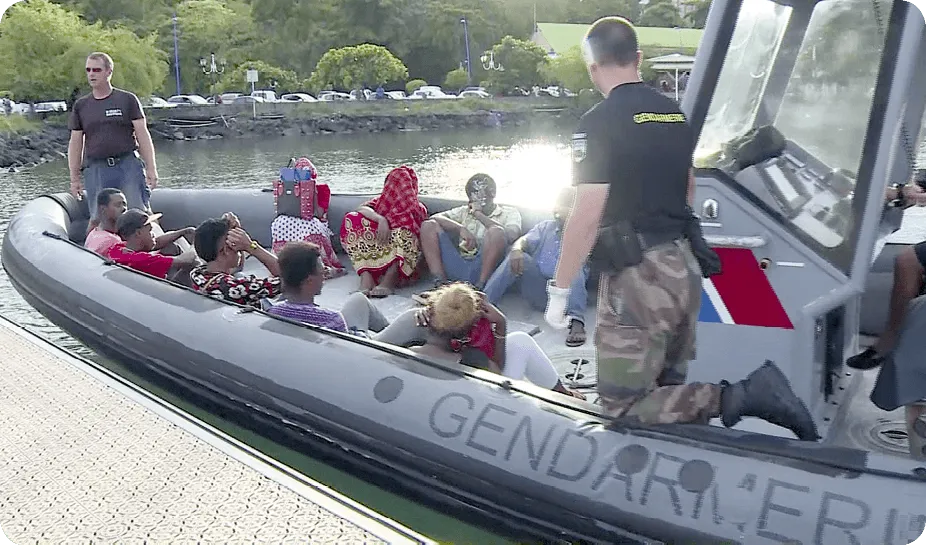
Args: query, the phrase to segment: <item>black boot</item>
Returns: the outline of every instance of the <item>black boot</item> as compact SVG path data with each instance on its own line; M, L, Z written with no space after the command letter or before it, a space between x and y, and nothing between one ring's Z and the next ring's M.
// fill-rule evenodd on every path
M764 365L750 374L746 379L734 384L722 381L723 389L721 396L721 415L723 424L729 428L737 424L742 417L757 417L771 423L792 430L800 440L815 441L820 439L811 415L804 403L794 393L787 379L778 367L772 361L766 361Z

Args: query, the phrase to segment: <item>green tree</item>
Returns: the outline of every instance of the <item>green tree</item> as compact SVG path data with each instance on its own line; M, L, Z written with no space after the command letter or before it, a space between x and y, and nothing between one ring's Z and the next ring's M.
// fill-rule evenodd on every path
M174 0L62 0L57 3L80 13L86 21L91 23L100 22L105 26L114 23L129 29L141 36L146 36L156 32L163 20L169 17Z
M263 61L245 61L234 68L228 70L216 84L211 93L237 92L243 92L250 93L250 83L246 82L247 70L257 70L259 81L254 85L257 89L270 87L270 83L275 81L277 90L281 92L296 92L306 90L305 81L299 78L295 72L271 65Z
M645 8L640 16L638 25L642 26L653 27L682 27L684 22L678 9L672 0L652 0Z
M29 2L14 4L6 13L0 26L0 58L20 61L0 63L0 79L17 100L66 99L75 87L86 87L84 64L87 55L94 51L105 51L113 57L115 64L113 85L133 92L142 97L149 95L162 85L167 69L164 52L156 48L154 36L140 38L132 32L117 25L105 27L99 22L91 25L80 19L76 13L46 0L30 0Z
M177 7L177 18L181 81L183 91L189 93L208 93L216 76L204 74L199 59L210 60L210 54L215 53L217 62L226 61L226 70L230 70L245 61L252 59L251 50L256 29L250 14L250 6L238 0L183 0ZM161 25L160 44L166 50L173 51L173 32L171 18L166 18ZM168 89L173 90L176 85L171 71Z
M388 50L384 47L372 44L362 44L330 50L321 57L312 75L313 87L317 89L332 87L343 90L351 90L359 86L370 87L403 81L408 77L408 71L405 65Z
M705 27L710 5L710 0L691 0L686 4L693 9L683 17L691 28L703 29Z
M457 69L450 71L444 79L444 87L454 93L467 86L469 82L467 70L464 68L457 68Z
M411 95L421 87L427 85L427 81L420 79L415 79L410 81L406 85L406 91L407 95Z
M495 62L501 65L502 70L490 70L486 79L490 88L497 92L505 92L517 87L527 88L539 83L544 79L548 57L541 47L530 41L520 40L510 36L506 36L489 51Z
M577 93L584 89L589 89L594 87L589 76L587 68L579 46L575 46L564 53L551 60L546 69L546 80Z

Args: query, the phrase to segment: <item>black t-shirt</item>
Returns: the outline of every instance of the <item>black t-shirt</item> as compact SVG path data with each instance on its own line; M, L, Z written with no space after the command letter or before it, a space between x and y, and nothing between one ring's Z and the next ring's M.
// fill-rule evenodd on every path
M145 118L137 96L131 93L114 88L111 94L103 99L95 99L91 93L80 98L75 102L69 121L69 130L83 131L85 137L84 146L84 157L98 159L117 156L133 152L138 148L132 121Z
M583 115L573 139L574 184L610 184L609 193L601 224L606 225L622 220L632 220L637 232L661 233L676 232L681 234L689 217L687 206L688 177L695 144L693 131L676 103L643 82L623 84L613 89L605 99Z

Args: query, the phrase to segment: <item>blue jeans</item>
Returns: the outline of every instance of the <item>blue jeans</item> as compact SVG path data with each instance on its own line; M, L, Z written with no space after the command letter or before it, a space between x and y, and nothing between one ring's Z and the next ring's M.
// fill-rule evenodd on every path
M84 184L91 220L96 220L98 214L97 197L100 191L105 188L116 188L121 190L126 198L127 208L137 208L148 211L149 207L150 190L146 183L143 160L134 155L129 155L118 161L111 167L105 159L88 159L82 170Z
M482 247L479 248L475 256L470 258L466 258L461 255L457 244L451 236L442 230L439 235L439 245L443 267L448 280L456 281L468 282L476 287L480 278L482 267Z
M546 308L548 299L546 286L549 279L542 274L533 257L525 253L523 259L523 273L519 278L511 271L510 253L493 273L486 285L484 291L490 303L497 304L508 289L520 279L520 294L536 309L543 312ZM585 324L585 313L587 306L588 295L586 286L589 272L589 265L585 264L570 286L570 291L566 309L567 317L571 319L575 319Z

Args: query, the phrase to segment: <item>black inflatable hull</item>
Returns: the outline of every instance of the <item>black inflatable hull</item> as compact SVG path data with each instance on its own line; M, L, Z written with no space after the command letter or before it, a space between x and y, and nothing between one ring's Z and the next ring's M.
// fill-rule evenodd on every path
M608 429L592 407L550 392L479 371L436 366L399 349L277 319L205 297L175 285L113 265L67 240L68 230L80 229L86 220L68 198L56 195L29 202L10 222L2 250L2 262L17 290L42 314L93 349L159 381L188 400L252 428L269 438L385 480L427 501L502 526L517 536L551 542L786 543L909 543L917 538L926 519L926 470L913 461L699 425ZM197 204L183 198L171 214ZM207 210L183 218L187 222L215 212ZM204 209L224 206L210 198Z

